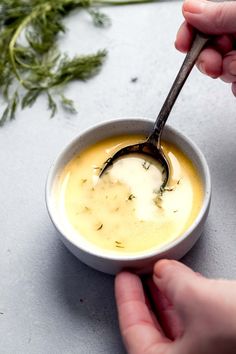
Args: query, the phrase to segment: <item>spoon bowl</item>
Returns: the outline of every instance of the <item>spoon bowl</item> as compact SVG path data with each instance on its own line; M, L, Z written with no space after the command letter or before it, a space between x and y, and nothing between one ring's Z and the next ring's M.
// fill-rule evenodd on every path
M153 158L162 166L163 170L162 177L162 181L161 188L164 188L167 183L169 176L169 166L168 161L165 156L160 146L160 148L159 148L150 142L149 141L145 141L145 142L129 145L117 151L111 158L107 159L100 173L100 177L108 167L111 167L114 161L122 157L133 153L138 154L147 155Z

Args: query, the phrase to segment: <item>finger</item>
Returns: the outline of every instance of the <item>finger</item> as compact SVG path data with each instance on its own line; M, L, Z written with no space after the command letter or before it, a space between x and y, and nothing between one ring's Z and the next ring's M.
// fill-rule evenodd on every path
M187 22L199 30L205 33L213 34L234 33L236 30L236 23L235 19L236 11L236 3L233 1L216 3L211 1L203 0L185 0L183 7L183 14Z
M191 269L179 262L171 260L161 260L155 265L154 270L154 274L153 278L154 282L163 294L167 297L169 301L173 304L177 311L184 311L188 310L188 304L191 304L197 296L199 288L202 286L202 282L205 281L205 277L200 277L194 273Z
M212 48L205 48L200 54L196 64L198 68L202 73L207 75L213 78L218 78L222 73L222 56L219 52Z
M223 59L223 70L221 78L223 81L228 83L232 83L236 82L236 51L232 51L226 55Z
M154 312L155 310L152 303L152 298L151 300L149 291L147 291L145 282L143 282L144 289L145 303L148 309L152 319L153 323L153 324L163 336L164 334L165 336L165 332L164 332L161 324L160 324L155 312Z
M192 26L191 26L185 21L180 27L176 38L175 45L176 49L184 53L190 50L191 45L194 35Z
M159 349L163 351L163 346L167 345L168 339L159 331L157 329L153 321L148 308L145 303L145 298L141 282L138 276L124 271L116 276L115 285L115 292L118 311L119 322L122 336L128 353L133 354L133 353L138 354L151 352L155 347L157 349L156 353L159 354Z
M174 339L178 338L182 335L183 331L183 326L179 317L179 316L171 303L161 292L156 286L151 277L145 279L146 290L148 289L149 296L151 299L152 306L160 324L164 331L167 337L173 340Z
M212 47L222 54L224 55L229 52L233 49L234 40L233 36L229 35L221 35L223 36L218 36L214 39L211 42Z

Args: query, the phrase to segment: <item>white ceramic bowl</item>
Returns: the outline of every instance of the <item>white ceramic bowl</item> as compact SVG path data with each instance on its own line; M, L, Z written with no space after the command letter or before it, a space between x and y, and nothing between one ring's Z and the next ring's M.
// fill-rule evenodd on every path
M130 118L128 119L119 119L101 123L87 130L79 135L61 152L52 166L49 173L46 185L46 203L50 217L59 232L58 234L65 245L77 258L86 264L98 270L106 273L115 274L123 269L129 269L138 273L147 273L151 271L154 263L160 258L180 259L191 249L202 233L204 224L209 210L211 191L211 184L210 175L207 163L203 155L197 146L189 139L174 129L166 126L163 133L163 139L172 142L182 150L192 161L198 170L203 182L204 196L201 210L194 222L186 232L175 240L162 248L147 250L142 253L127 255L104 250L88 242L84 237L74 233L68 227L60 214L55 195L55 191L54 184L64 166L70 161L73 156L98 141L111 136L125 134L147 134L151 131L154 121L142 118Z

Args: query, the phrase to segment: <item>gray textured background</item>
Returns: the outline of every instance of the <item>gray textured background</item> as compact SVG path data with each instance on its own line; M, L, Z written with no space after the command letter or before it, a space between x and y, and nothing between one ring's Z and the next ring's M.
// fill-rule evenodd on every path
M75 100L79 114L75 117L70 117L61 112L53 119L49 120L44 97L31 109L19 113L16 120L0 130L0 234L0 312L1 354L55 354L59 353L100 354L123 354L124 350L119 335L113 292L113 278L95 271L82 264L70 254L60 242L47 214L44 198L45 179L51 163L63 147L82 130L98 122L116 117L141 116L154 118L160 108L183 59L183 55L177 52L173 45L177 29L182 20L180 2L162 2L146 5L103 9L112 18L112 26L107 29L94 29L87 14L73 15L66 21L69 32L62 46L71 54L78 52L87 53L103 47L109 49L109 57L100 75L86 83L75 83L68 88L67 95ZM196 245L182 261L208 276L236 278L235 236L236 194L236 112L235 99L230 91L230 87L222 82L205 77L194 69L170 117L169 123L193 139L199 146L207 158L211 172L213 187L212 205L204 234ZM138 77L137 83L131 83L131 77Z

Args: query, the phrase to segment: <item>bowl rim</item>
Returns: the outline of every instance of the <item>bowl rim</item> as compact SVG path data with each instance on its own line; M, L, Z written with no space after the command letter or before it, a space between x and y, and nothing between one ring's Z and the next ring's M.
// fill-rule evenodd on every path
M105 120L98 123L85 129L78 134L60 151L50 168L46 180L45 197L47 210L50 218L60 235L76 248L85 253L94 257L97 257L101 259L115 261L130 261L128 260L137 261L144 260L159 256L175 248L185 240L191 234L193 230L197 228L201 222L205 214L207 214L211 198L211 180L209 168L205 157L200 149L193 140L185 135L177 129L166 124L167 129L189 145L198 157L202 166L202 170L205 181L204 193L202 206L196 218L189 228L181 236L161 247L157 248L153 248L141 252L127 253L122 254L108 251L98 247L98 246L90 248L80 244L76 243L73 239L68 237L61 229L57 221L57 217L53 212L51 205L51 191L56 173L55 169L66 152L70 150L76 143L82 137L106 125L130 123L136 121L149 124L154 123L153 119L142 117L128 117L124 118L114 118L110 120ZM85 243L89 245L90 242Z

